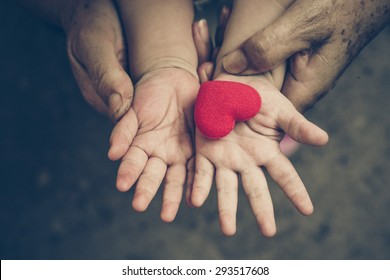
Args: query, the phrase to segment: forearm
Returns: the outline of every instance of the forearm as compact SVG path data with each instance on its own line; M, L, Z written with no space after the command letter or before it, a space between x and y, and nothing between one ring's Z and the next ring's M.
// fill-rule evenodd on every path
M193 8L193 4L191 0L169 0L165 1L155 0L135 0L131 1L123 0L118 0L124 26L126 32L129 52L130 68L132 76L137 80L144 74L157 69L171 67L182 68L190 72L196 76L197 58L196 52L192 36L192 24L194 15Z
M345 27L340 34L341 34L341 41L347 46L346 49L347 63L350 63L363 47L367 45L390 21L390 0L372 0L370 1L364 1L354 2L349 5L356 5L352 10L343 5L347 5L341 1L338 2L336 8L340 9L340 21L338 24Z

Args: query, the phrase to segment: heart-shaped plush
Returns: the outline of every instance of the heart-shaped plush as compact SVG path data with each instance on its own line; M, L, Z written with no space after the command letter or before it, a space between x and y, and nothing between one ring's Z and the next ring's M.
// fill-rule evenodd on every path
M242 83L227 81L209 81L201 84L196 101L194 115L196 125L203 135L212 139L219 139L229 134L233 129L236 121L243 121L248 120L255 116L259 111L261 106L261 100L260 95L254 88Z

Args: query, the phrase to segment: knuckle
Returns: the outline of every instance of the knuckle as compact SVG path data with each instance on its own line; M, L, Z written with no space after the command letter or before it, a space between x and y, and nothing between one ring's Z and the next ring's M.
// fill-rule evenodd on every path
M149 188L144 186L137 186L136 189L137 196L142 196L148 199L149 200L151 200L154 196L155 195L153 191Z
M161 182L158 177L155 174L145 173L140 176L140 181L146 180L148 184L147 185L149 187L145 187L147 186L143 184L142 185L142 190L147 190L145 191L151 192L149 186L160 186Z
M170 187L168 188L175 190L179 190L183 188L184 181L180 179L171 178L167 178L165 182L166 187Z
M127 157L126 159L125 156L122 160L119 170L119 172L120 172L124 174L137 174L142 170L141 165L139 161L132 158Z
M216 185L217 191L219 194L223 194L225 196L230 196L234 195L237 191L236 188L231 186L225 182L218 182Z
M197 167L195 170L195 176L200 177L210 177L212 176L211 172L207 169L205 168L201 168Z
M111 72L103 71L100 63L96 63L91 70L91 77L93 81L96 86L96 89L99 94L103 94L106 90L107 86L110 85L111 81L113 81Z
M267 195L267 192L259 188L253 188L248 191L247 192L246 194L249 200L257 200L261 199Z
M279 178L278 183L281 186L285 186L283 187L289 188L293 187L294 182L295 184L296 178L296 173L294 172L289 172L284 174Z
M275 63L272 55L272 51L275 46L273 46L270 38L262 35L263 34L257 34L251 38L245 46L244 49L245 54L249 57L251 62L255 67L260 68L264 68L268 70L272 69Z

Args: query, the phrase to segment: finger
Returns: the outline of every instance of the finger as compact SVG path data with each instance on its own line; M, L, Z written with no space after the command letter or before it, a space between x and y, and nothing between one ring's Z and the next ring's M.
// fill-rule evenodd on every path
M233 74L247 74L262 73L273 69L279 65L293 54L310 48L314 45L317 46L328 40L331 34L329 28L321 28L330 25L328 19L323 12L322 5L327 5L327 3L322 3L318 0L315 5L308 5L307 1L295 1L281 17L272 24L254 34L252 37L245 41L241 48L233 52L224 58L223 65L226 72Z
M212 52L212 43L211 41L208 27L207 22L205 19L201 19L200 21L196 22L194 22L192 28L194 43L196 48L198 59L198 66L207 61L210 61L210 57Z
M213 73L214 69L214 64L210 62L205 62L198 67L198 73L201 83L212 80Z
M256 218L258 224L263 235L267 237L271 237L275 235L276 229L273 206L266 179L263 172L260 168L256 166L256 167L245 171L244 173L241 173L242 182L244 190L248 198L253 212Z
M145 211L153 198L162 182L166 172L167 168L166 163L159 158L151 157L147 162L145 167L141 175L138 180L132 205L135 210L141 212Z
M222 168L218 168L216 171L216 181L218 200L218 205L220 225L221 230L224 235L231 236L236 233L236 217L238 201L238 180L237 175L234 171Z
M148 155L142 150L137 147L131 146L128 151L123 158L119 167L118 170L116 185L118 190L123 192L129 190L139 177L143 170L148 160Z
M121 158L127 151L133 140L136 135L138 128L138 121L134 111L131 108L126 115L116 124L111 134L110 139L110 147L108 152L108 156L110 160L117 160Z
M222 44L224 37L224 35L226 28L230 15L230 10L227 6L223 6L219 15L219 18L217 27L215 35L215 46L219 48Z
M305 144L314 145L321 146L319 145L324 145L328 142L329 138L327 133L323 130L313 123L309 121L301 114L300 114L288 100L285 100L285 102L282 102L280 108L277 118L278 125L282 128L285 133L298 142Z
M279 146L281 151L285 156L289 157L295 153L298 149L300 145L300 144L287 135L284 135L283 139L280 141Z
M313 210L313 206L309 196L305 187L298 174L293 166L289 160L280 152L278 155L265 164L265 166L269 174L275 182L279 185L286 195L298 210L300 212L304 215L308 215L312 214Z
M186 175L186 168L184 164L174 164L168 168L165 178L165 186L163 196L163 202L162 206L161 219L166 222L172 222L175 218L179 208L183 193L183 189L185 181Z
M114 45L115 39L110 36L105 36L106 33L99 33L95 32L90 34L86 34L85 37L79 40L68 48L69 57L72 65L79 65L85 69L89 76L95 90L109 109L110 116L113 120L117 120L124 115L130 107L133 96L133 86L130 78L121 64Z
M191 200L192 205L196 207L201 207L209 194L211 188L214 175L214 167L210 161L206 158L201 155L196 155L195 164L195 172L194 181L192 189Z
M189 207L193 207L191 200L192 188L194 180L195 172L195 157L192 157L187 163L187 175L186 194L186 202Z

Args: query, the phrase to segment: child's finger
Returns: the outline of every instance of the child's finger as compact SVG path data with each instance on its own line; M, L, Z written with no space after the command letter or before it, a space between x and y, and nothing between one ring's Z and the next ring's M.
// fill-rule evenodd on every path
M132 204L134 209L141 212L146 210L151 201L155 195L164 178L167 168L167 164L159 158L155 157L151 157L148 161L140 177L139 177L134 196L133 202Z
M241 173L243 187L250 203L251 207L261 231L264 236L269 237L274 236L276 232L276 228L273 207L272 200L269 191L266 179L263 172L260 168L256 166Z
M291 162L280 152L278 156L274 157L269 161L265 165L266 168L269 174L275 182L279 185L286 195L298 210L304 215L308 215L312 214L313 210L313 206L311 200L307 191L303 183Z
M163 196L162 210L161 215L161 219L166 222L171 222L174 220L179 208L182 197L186 174L186 168L184 164L174 164L168 168L165 178L165 186Z
M137 147L131 146L126 154L123 158L118 170L116 185L119 191L128 191L131 187L138 179L144 168L148 160L148 155L142 150Z
M277 117L279 126L292 138L298 142L305 144L320 146L320 145L324 145L328 142L329 138L327 133L323 130L313 123L309 121L301 114L296 110L290 102L284 102L284 104L280 111L279 115Z
M214 64L210 62L205 62L198 67L198 73L201 83L203 83L211 80L213 75L214 69Z
M121 158L127 151L137 133L138 129L138 121L134 111L131 108L128 113L116 124L111 134L110 141L110 147L108 152L108 156L110 160L117 160Z
M222 168L218 168L216 171L216 181L218 200L218 205L220 225L221 230L224 235L231 236L236 233L236 217L238 201L238 181L237 174L233 171L228 169Z
M192 205L196 207L201 207L209 194L211 188L214 175L214 167L208 159L201 155L197 154L195 161L195 172L193 185L192 189L191 200Z
M192 157L187 163L187 175L186 194L186 202L189 207L193 207L191 200L192 188L194 180L195 172L195 157Z

